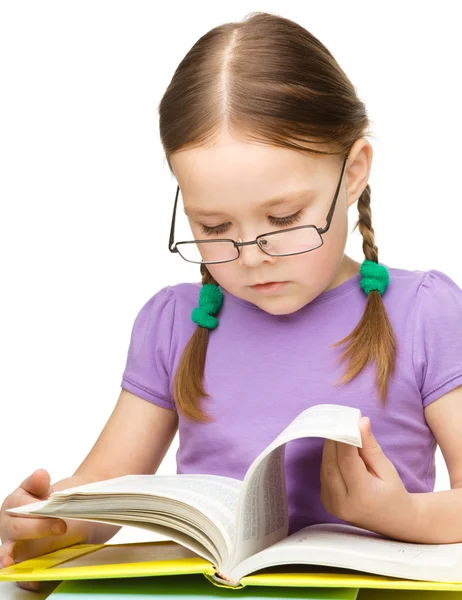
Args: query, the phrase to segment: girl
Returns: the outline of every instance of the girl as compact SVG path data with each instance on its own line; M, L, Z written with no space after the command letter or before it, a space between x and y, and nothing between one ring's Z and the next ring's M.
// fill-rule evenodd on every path
M254 13L242 22L224 24L203 35L181 61L160 103L160 134L169 167L177 182L168 250L201 267L202 283L181 283L161 289L140 310L133 327L120 398L97 442L74 475L51 486L47 471L35 471L3 502L0 525L2 567L73 543L107 541L119 528L112 526L55 519L28 519L6 515L5 509L46 497L55 490L130 473L155 473L179 427L178 473L210 473L242 479L252 460L302 411L313 404L332 403L358 407L365 416L360 421L363 449L320 439L295 440L285 448L290 527L289 533L316 522L346 522L403 540L426 543L462 542L462 449L458 441L462 422L462 290L442 271L409 271L380 264L371 220L369 176L373 151L366 137L369 120L352 84L325 46L294 21L266 13ZM361 265L345 255L349 208L357 202L365 261ZM435 475L434 452L439 443L450 474L451 490L433 493ZM174 240L177 206L187 214L194 240Z

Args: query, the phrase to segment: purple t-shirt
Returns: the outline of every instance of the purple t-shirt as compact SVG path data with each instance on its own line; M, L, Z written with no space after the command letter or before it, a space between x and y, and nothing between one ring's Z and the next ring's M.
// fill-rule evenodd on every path
M428 492L434 489L436 441L424 418L424 407L462 383L462 291L450 277L438 270L414 271L387 267L391 278L383 299L398 345L395 374L390 378L387 405L383 407L375 387L375 363L364 368L360 374L346 385L336 386L346 367L346 362L336 365L344 346L330 347L355 329L363 314L367 297L360 285L359 273L337 287L322 293L301 309L286 315L273 315L223 289L223 305L218 315L219 325L209 336L204 385L210 396L201 405L216 421L206 424L186 419L179 413L179 448L177 454L177 473L202 473L222 475L242 480L251 462L300 412L315 404L331 403L358 407L363 415L370 417L373 432L388 458L392 461L409 492ZM161 407L176 410L171 393L174 374L185 346L197 326L191 319L192 309L198 305L201 283L181 283L163 288L148 300L140 310L134 323L121 387ZM324 522L344 522L326 512L320 500L320 465L324 439L312 438L291 441L286 446L285 459L289 508L289 534L309 524Z

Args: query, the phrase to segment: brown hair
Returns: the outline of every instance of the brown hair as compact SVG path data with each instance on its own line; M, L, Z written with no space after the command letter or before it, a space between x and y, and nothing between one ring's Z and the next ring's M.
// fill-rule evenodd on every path
M340 154L343 160L356 140L367 133L369 122L364 104L357 96L354 87L329 50L307 30L289 19L269 13L253 12L242 21L223 24L208 31L195 43L179 64L159 104L160 136L170 170L173 174L170 158L174 152L212 143L215 136L224 126L237 137L244 135L247 139L316 154ZM379 291L374 290L368 294L364 314L350 335L332 346L350 342L339 361L349 358L347 371L340 383L346 383L356 376L370 360L377 362L376 385L384 404L386 400L388 379L395 369L396 340ZM198 326L185 348L175 375L174 392L177 409L190 419L206 422L211 420L199 407L200 398L210 396L202 388L209 330ZM378 262L378 250L374 241L374 231L371 223L370 188L369 183L358 200L358 226L363 239L363 251L366 259ZM201 265L202 283L217 283L205 266ZM333 151L314 150L306 145L323 143Z

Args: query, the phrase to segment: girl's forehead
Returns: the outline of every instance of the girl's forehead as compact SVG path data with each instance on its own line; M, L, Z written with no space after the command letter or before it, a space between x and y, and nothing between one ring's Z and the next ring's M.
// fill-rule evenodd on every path
M172 169L184 198L190 198L227 193L242 193L252 188L259 197L271 199L275 196L300 189L315 189L327 181L339 170L328 157L319 155L315 156L290 149L254 143L235 141L188 149L177 152L171 156Z

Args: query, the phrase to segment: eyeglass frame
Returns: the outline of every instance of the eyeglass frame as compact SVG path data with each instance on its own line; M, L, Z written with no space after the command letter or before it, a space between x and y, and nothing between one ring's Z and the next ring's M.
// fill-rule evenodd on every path
M344 173L348 157L348 153L344 160L336 191L328 212L326 219L326 225L323 229L313 225L303 225L269 232L258 235L253 241L241 242L226 238L184 241L176 242L173 246L177 202L180 189L179 184L177 187L174 204L169 240L169 251L173 253L179 253L184 260L193 264L221 264L237 260L240 256L240 247L256 244L264 252L270 256L291 256L314 251L323 245L323 236L329 229L334 212ZM260 238L278 233L291 231L309 227L315 228L321 239L321 244L315 248L310 249L295 253L275 255L268 252L261 247L258 242ZM238 257L224 261L203 261L199 262L186 259L182 256L177 247L180 244L199 243L221 242L231 242L238 251Z

